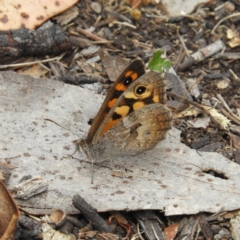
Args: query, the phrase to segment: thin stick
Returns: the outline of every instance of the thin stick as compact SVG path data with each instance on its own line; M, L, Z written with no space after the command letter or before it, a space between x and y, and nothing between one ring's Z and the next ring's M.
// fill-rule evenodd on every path
M222 108L220 109L224 115L225 115L234 122L239 125L240 125L240 118L231 111L231 110L225 101L220 94L217 94L217 96L219 100L223 105L225 109Z
M79 27L78 28L77 26L76 31L88 37L93 40L97 41L101 41L101 42L105 41L106 42L107 40L100 37L85 30ZM112 49L114 50L118 50L116 48L112 46L108 41L106 44L106 46L107 46Z
M29 62L14 64L0 65L0 69L5 69L11 67L16 67L29 66L40 63L44 63L53 61L58 60L59 60L63 57L62 56L58 56L58 57L51 58L42 60L40 60Z
M227 16L220 20L215 26L212 30L211 32L213 35L216 29L220 24L226 20L228 20L230 18L236 17L240 16L240 15L239 11L238 13L235 13Z
M215 124L219 126L219 124L212 116L209 112L209 111L199 104L188 100L189 99L184 99L183 102L186 103L187 103L194 106L195 107L199 109L203 112L208 115ZM182 96L180 96L174 93L169 92L168 95L169 96L175 97L176 98L180 100L182 100Z
M187 96L187 95L191 90L194 86L195 85L201 81L203 77L201 75L188 89L187 91L182 98L180 103L176 111L180 108Z
M234 73L232 69L229 69L229 71L233 78L233 80L235 83L239 83L240 81L240 80L236 74Z
M125 22L113 21L112 24L121 25L126 26L131 28L136 29L136 26L133 25L129 23Z
M177 35L180 41L183 48L184 49L187 56L190 57L189 51L188 50L183 40L182 36L180 36L179 31L179 27L177 30Z

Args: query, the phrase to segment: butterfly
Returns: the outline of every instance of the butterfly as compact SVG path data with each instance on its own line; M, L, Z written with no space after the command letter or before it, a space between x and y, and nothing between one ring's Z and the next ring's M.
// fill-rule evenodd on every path
M142 60L136 59L129 64L126 69L122 72L109 91L90 128L87 137L78 141L79 148L87 157L92 162L100 162L121 155L135 155L153 148L161 140L165 138L168 131L172 126L172 116L171 112L166 106L166 80L160 73L155 71L146 72Z

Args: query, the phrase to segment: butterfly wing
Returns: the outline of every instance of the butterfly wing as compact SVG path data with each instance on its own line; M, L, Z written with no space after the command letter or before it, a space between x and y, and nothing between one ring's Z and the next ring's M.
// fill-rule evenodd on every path
M103 134L98 142L92 145L91 152L91 156L97 161L102 161L110 157L120 155L135 155L137 154L153 148L159 141L165 138L167 132L172 126L172 116L171 112L167 107L163 105L158 103L154 103L134 111L120 121L110 129L108 130L107 134Z
M166 104L166 82L164 78L160 73L152 71L147 73L142 76L129 86L127 90L124 91L106 117L98 129L92 141L94 143L98 142L100 137L117 124L117 123L130 114L142 108L155 103Z
M130 63L130 64L122 73L118 78L111 88L103 103L96 116L90 129L87 137L86 140L87 143L91 143L99 127L115 104L123 92L135 81L141 76L145 73L145 67L142 61L138 59Z

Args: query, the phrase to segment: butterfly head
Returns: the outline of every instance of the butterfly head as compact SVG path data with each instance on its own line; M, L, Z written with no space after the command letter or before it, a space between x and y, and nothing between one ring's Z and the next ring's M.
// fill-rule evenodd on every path
M91 157L89 145L86 141L85 139L79 139L81 140L77 141L77 144L81 152L83 152L88 159L91 159Z

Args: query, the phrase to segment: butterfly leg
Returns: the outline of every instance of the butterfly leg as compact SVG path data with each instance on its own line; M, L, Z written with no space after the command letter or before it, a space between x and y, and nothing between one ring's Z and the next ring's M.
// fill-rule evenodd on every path
M91 161L91 184L93 184L93 180L94 170L94 162L92 158Z

